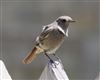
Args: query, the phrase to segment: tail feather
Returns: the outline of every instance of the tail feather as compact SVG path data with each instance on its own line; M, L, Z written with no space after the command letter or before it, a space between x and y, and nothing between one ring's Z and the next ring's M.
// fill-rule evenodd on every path
M37 55L36 51L37 53L37 48L35 46L34 49L30 52L32 53L29 53L25 59L23 61L24 64L28 64L32 62L32 59L33 61L36 57Z

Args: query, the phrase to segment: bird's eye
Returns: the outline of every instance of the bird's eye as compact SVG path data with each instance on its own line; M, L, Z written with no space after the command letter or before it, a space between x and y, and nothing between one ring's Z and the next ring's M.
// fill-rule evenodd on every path
M63 24L64 23L67 21L64 19L61 20Z
M58 19L57 22L60 23L65 23L67 21L64 19Z

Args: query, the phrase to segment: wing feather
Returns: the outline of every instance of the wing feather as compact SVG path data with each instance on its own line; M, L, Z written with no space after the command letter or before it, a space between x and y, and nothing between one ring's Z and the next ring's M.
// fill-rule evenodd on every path
M41 41L45 39L49 36L49 34L53 29L47 26L46 26L41 33L39 37L40 42Z

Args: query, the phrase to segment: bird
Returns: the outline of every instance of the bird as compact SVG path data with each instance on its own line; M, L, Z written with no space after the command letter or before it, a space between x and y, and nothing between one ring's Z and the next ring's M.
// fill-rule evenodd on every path
M55 21L48 25L43 26L43 28L40 34L39 33L39 37L38 35L35 41L35 44L33 45L35 45L31 52L29 53L28 54L24 59L23 62L24 64L28 64L32 62L37 56L38 54L43 53L52 61L52 60L49 56L49 54L54 54L55 56L55 53L59 48L64 41L65 37L68 37L68 27L70 23L75 22L75 20L74 20L69 16L62 16L58 17Z

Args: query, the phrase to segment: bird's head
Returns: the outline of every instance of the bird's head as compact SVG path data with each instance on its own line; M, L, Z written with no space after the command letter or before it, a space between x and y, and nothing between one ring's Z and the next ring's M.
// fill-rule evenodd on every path
M72 17L66 16L62 16L60 17L56 20L58 23L63 23L63 24L67 23L71 23L76 21L71 18Z
M59 17L56 21L60 28L64 31L67 36L68 34L68 29L69 23L75 22L76 21L71 18L72 17L66 16L63 16Z

